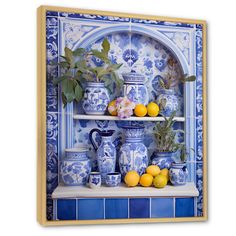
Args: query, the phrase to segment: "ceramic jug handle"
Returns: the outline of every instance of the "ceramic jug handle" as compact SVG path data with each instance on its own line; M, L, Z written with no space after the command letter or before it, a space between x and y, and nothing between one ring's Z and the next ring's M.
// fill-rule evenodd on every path
M93 135L94 132L98 132L96 133L100 134L100 130L95 128L96 129L92 129L89 134L89 139L92 144L92 145L94 148L96 152L98 148L94 140L92 135Z

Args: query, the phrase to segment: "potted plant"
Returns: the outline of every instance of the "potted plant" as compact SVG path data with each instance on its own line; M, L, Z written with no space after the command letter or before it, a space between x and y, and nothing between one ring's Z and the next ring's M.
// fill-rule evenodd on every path
M169 69L168 73L163 77L165 78L160 78L159 81L161 88L158 92L159 92L157 99L157 104L159 105L160 109L160 114L164 115L165 116L170 116L171 113L175 111L180 111L180 106L179 101L175 88L178 82L176 78L177 74L176 73L178 64L177 61L172 58L171 58L167 61L167 65ZM179 78L179 80L183 83L188 82L192 82L196 80L196 77L193 75L189 76L186 74Z
M169 118L163 116L165 121L161 122L157 122L155 127L154 128L154 134L156 139L157 147L157 151L155 151L152 155L151 160L152 158L152 164L157 165L162 169L165 168L169 169L173 161L172 157L178 153L176 152L180 149L179 143L176 142L176 134L179 132L185 132L182 130L174 130L173 127L175 120L174 119L176 112L175 110L170 116Z
M90 49L92 50L86 50L83 48L79 48L73 51L65 46L65 52L63 56L61 56L61 60L58 64L61 70L61 77L54 79L54 85L61 84L62 90L62 99L64 106L65 106L75 100L78 102L82 99L82 106L86 114L90 114L101 115L105 113L107 107L110 100L108 91L107 87L114 81L119 84L121 82L116 75L115 71L119 69L123 64L116 64L112 63L108 56L110 49L110 45L109 41L105 38L102 43L102 49L100 50ZM94 57L102 61L99 66L93 66L91 62Z

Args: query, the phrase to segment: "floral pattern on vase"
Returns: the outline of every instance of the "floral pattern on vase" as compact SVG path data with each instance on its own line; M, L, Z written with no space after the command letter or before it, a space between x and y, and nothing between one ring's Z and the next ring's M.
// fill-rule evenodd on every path
M116 163L116 150L115 146L112 141L112 135L114 131L115 130L100 131L102 130L96 129L92 129L89 134L89 138L96 152L97 161L98 165L99 172L101 173L102 181L102 183L105 183L105 179L107 174L115 171ZM94 132L97 132L101 137L102 138L101 143L98 148L94 141L92 136Z
M156 151L152 154L151 159L152 161L150 162L154 165L157 165L160 169L164 169L165 168L170 169L171 165L173 161L172 157L173 153L171 152L160 152Z
M128 99L132 101L136 104L142 104L147 105L149 101L149 96L147 88L144 84L145 77L141 74L136 73L135 71L131 71L130 73L126 73L122 74L122 75L124 79L124 83L123 88L124 92L124 96L128 97Z
M186 163L172 163L171 167L169 171L170 181L173 185L177 186L178 185L182 185L186 184L186 182L188 175L188 171L186 165Z
M105 112L107 108L109 101L110 101L108 91L105 87L105 84L102 82L96 83L98 82L88 82L86 87L84 91L84 98L83 96L82 106L86 114L91 115L103 115Z
M143 144L144 128L142 127L136 126L126 126L128 127L123 127L125 131L125 142L121 147L119 153L119 165L122 176L124 179L125 174L129 171L133 170L137 171L139 175L142 175L145 171L148 165L148 155L146 146Z
M119 172L116 172L112 173L108 173L106 176L106 177L105 181L107 186L110 187L115 187L119 185L121 181L121 174Z
M91 172L89 178L89 187L93 189L96 188L97 188L101 186L101 177L100 172Z
M175 110L177 116L181 114L181 107L178 96L177 95L175 91L171 89L161 89L163 90L159 90L159 94L157 100L157 104L159 105L160 109L160 114L165 115L163 116L169 117Z
M87 156L87 149L83 148L75 148L71 149L66 149L65 152L65 157L62 159L60 168L61 178L64 184L70 186L84 185L87 183L89 174L91 170L91 165L90 161Z

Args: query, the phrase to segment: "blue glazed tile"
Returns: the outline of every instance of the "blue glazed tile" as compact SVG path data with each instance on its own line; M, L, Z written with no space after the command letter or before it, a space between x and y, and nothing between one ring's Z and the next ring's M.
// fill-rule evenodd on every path
M50 17L46 17L46 26L49 27L57 27L58 25L58 18L57 17L53 17L49 16Z
M104 219L104 199L79 199L78 202L78 219L81 220L87 220L100 219Z
M174 203L173 198L155 198L151 199L151 217L154 218L161 218L174 217Z
M150 199L146 198L131 198L129 202L130 218L149 218L150 216Z
M128 218L128 199L106 199L105 202L105 218L108 219L124 218Z
M194 215L194 198L176 198L175 209L175 216L178 217L193 217Z
M76 200L74 199L58 199L57 202L57 219L62 220L75 220L76 218Z
M58 16L58 12L56 11L47 11L46 14L46 16Z

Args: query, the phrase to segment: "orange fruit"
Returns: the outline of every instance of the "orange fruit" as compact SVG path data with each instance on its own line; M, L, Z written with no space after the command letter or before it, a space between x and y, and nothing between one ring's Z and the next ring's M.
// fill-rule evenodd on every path
M145 105L141 104L137 104L135 107L134 112L136 116L140 117L144 117L147 113L147 109Z
M159 175L156 176L153 181L153 185L157 188L162 188L166 186L168 181L166 176L164 175L159 174Z
M109 114L113 116L117 116L116 101L117 100L115 100L111 101L108 105L108 110Z
M140 185L144 187L148 187L152 185L153 180L153 176L149 174L143 174L140 178L140 182L139 180Z
M132 171L127 172L125 176L124 180L127 185L127 186L132 187L137 186L139 182L140 177L138 173L136 171L132 170Z
M153 176L154 177L158 175L161 171L159 167L156 165L151 165L146 168L146 173L147 173Z
M160 111L159 107L156 103L152 102L150 102L147 106L147 111L148 115L152 117L156 117L159 113L159 109Z

